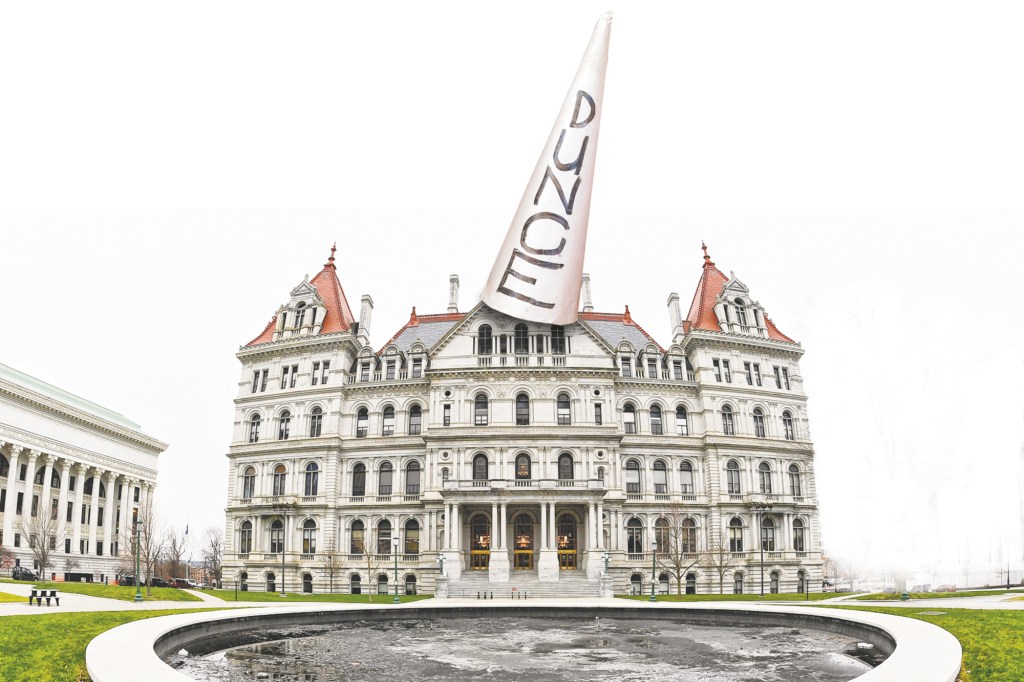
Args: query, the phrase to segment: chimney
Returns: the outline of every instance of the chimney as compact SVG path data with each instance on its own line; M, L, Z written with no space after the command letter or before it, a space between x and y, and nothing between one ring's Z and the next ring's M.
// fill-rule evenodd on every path
M669 296L667 301L673 338L678 334L682 334L682 322L680 306L680 301L678 293L672 292Z
M458 312L459 283L460 283L458 274L451 274L449 280L449 302L447 310L448 313L454 313Z
M590 275L587 273L583 273L582 276L581 290L582 306L583 304L582 312L586 313L593 312L593 308L590 281Z
M363 294L361 301L361 308L359 324L358 335L367 344L369 343L370 325L373 308L374 304L372 299L369 295Z

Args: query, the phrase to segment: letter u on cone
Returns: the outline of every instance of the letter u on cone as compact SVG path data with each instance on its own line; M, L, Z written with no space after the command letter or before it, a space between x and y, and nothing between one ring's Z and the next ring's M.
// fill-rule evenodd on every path
M517 318L551 324L567 324L576 321L578 308L599 129L603 105L603 95L612 13L606 13L599 18L584 56L498 254L482 294L482 300L490 307Z

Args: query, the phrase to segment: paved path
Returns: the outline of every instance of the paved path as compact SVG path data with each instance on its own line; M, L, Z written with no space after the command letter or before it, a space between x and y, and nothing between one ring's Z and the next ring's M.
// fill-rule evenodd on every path
M0 583L0 591L25 598L23 602L10 602L0 603L0 617L12 615L42 615L71 612L128 611L137 611L171 609L216 608L233 608L254 606L256 604L241 602L226 602L218 598L195 591L188 590L203 600L198 602L188 601L144 601L140 603L64 592L59 589L61 607L28 605L28 599L32 586L28 584Z
M890 601L859 601L853 598L858 595L852 595L839 599L825 600L817 603L863 606L871 606L909 608L925 610L960 609L995 610L1024 610L1024 601L1013 601L1018 597L1024 597L1024 593L1016 592L995 591L990 595L970 597L954 597L934 599L912 599L905 601L894 600Z

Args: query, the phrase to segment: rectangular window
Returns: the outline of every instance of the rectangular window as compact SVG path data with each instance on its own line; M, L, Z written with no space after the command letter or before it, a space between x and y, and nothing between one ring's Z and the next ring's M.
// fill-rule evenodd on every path
M422 358L414 358L412 362L412 378L422 378Z
M731 383L730 363L729 360L722 360L722 366L725 383Z
M716 381L720 382L722 381L721 370L721 364L719 359L715 358L713 361L713 368Z
M603 421L602 412L602 404L598 403L594 404L595 416L595 425L602 425Z
M87 523L88 507L84 502L81 506L81 510L80 525L83 525Z
M284 366L282 370L282 376L280 386L284 388L288 387L288 381L291 368L290 366Z
M69 501L67 502L66 517L66 523L71 523L73 518L73 511L74 503Z
M773 366L774 375L775 383L778 390L782 388L780 369L778 366Z
M789 379L788 368L782 368L782 373L784 385L786 390L790 390L791 388Z
M80 542L79 553L81 554L85 554L86 552L86 546L87 540L81 538Z
M753 385L753 379L751 363L749 362L744 362L744 371L746 379L748 385Z
M20 547L21 545L21 537L20 533L15 533L14 536L14 547Z
M553 325L551 329L551 353L557 355L566 355L566 340L564 327L556 325Z
M321 371L321 384L326 385L328 381L330 362L326 360L322 362Z
M20 464L20 470L19 481L26 481L27 469L27 464Z
M294 388L297 383L298 369L298 365L291 365L291 376L289 386L290 388Z
M754 363L753 367L755 382L756 386L762 386L762 378L759 363Z
M262 393L266 390L268 379L269 373L269 369L265 369L261 371L260 390Z
M59 508L59 500L54 497L51 501L50 519L55 520L58 518Z
M69 491L71 492L75 492L76 488L76 477L72 475L72 476L69 477Z
M103 554L103 545L101 541L97 541L96 544L96 556L102 556Z
M443 426L451 426L451 404L443 404Z
M21 516L23 507L24 493L20 491L17 495L15 513Z
M675 380L683 380L682 365L681 361L673 361L673 376Z
M318 384L320 368L320 362L314 362L312 366L311 385L316 385Z
M135 486L134 491L134 495L133 500L137 504L140 500L140 488Z
M32 495L31 515L33 518L38 515L39 497L38 495Z
M649 358L647 363L648 367L648 379L658 379L658 371L657 360Z
M392 360L386 363L386 380L391 381L395 380L396 376L396 362Z
M6 504L6 488L0 490L0 512L4 512Z
M66 538L64 544L64 553L66 554L70 554L71 550L71 540L70 538Z
M98 507L98 511L97 526L101 528L104 524L104 507Z
M360 382L368 382L370 379L370 362L362 362L360 368Z
M621 366L622 376L628 378L632 377L631 358L627 357L621 357Z
M259 381L260 377L260 371L258 370L253 371L253 376L251 388L251 393L256 393L258 390Z

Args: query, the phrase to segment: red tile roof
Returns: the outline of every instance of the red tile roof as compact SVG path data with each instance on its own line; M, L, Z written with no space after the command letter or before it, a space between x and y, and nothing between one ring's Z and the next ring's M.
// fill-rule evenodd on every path
M382 353L389 346L396 341L403 332L409 328L418 326L422 323L427 324L431 323L456 322L463 320L466 314L461 312L424 315L417 315L415 306L413 306L409 321L402 327L383 345L378 353Z
M652 343L663 352L665 351L652 336L636 322L632 318L627 304L624 313L610 313L584 312L578 313L578 318L587 321L600 321L617 322L633 326L647 338Z
M325 316L321 325L320 334L326 334L345 331L349 329L355 320L337 275L335 260L336 245L331 247L331 255L321 270L310 282L324 302L326 310ZM248 347L272 341L276 322L276 315L270 321L260 335L245 345Z

